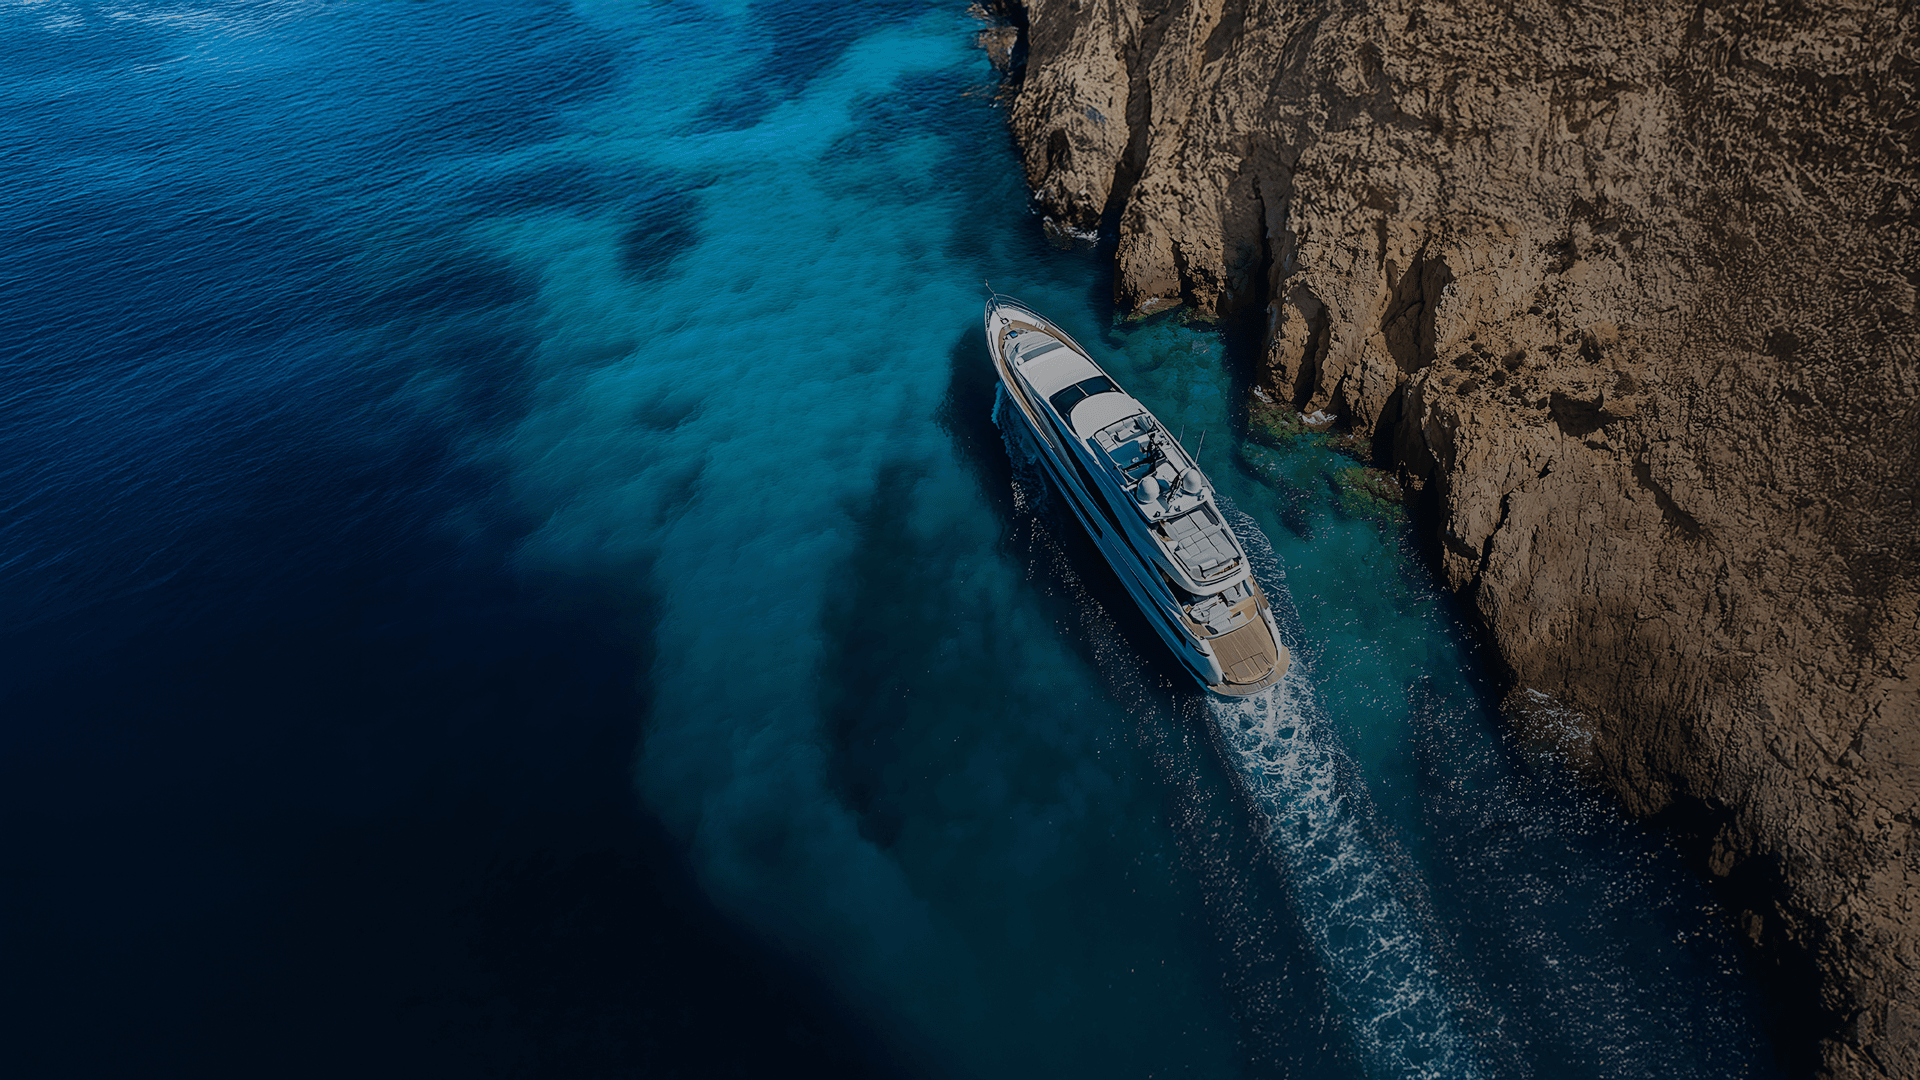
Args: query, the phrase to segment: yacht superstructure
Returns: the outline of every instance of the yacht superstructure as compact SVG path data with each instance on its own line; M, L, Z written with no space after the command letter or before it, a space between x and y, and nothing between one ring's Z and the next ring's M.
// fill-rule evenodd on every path
M1070 336L1042 316L1006 297L994 296L984 310L988 343L1009 408L1000 411L1026 425L1053 480L1155 629L1205 687L1224 696L1245 696L1270 687L1285 674L1289 660L1244 550L1219 509L1211 485L1192 458L1141 403L1125 393Z

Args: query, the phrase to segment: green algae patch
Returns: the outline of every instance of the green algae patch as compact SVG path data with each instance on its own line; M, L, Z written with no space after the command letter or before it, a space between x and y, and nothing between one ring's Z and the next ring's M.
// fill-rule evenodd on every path
M1262 400L1257 396L1249 404L1248 424L1250 438L1280 449L1307 446L1320 447L1365 463L1371 458L1371 446L1368 440L1338 425L1336 418L1324 412L1307 415L1291 408Z
M1249 410L1248 433L1253 440L1278 449L1292 448L1310 440L1319 442L1322 432L1307 424L1299 413L1289 408L1254 401Z
M1393 475L1385 471L1361 465L1352 465L1336 469L1328 476L1340 514L1352 519L1397 523L1405 520L1406 494Z

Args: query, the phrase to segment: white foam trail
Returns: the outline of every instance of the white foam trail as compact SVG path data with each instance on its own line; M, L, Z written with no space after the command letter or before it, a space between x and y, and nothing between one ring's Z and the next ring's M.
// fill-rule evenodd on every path
M1314 699L1305 664L1297 654L1281 683L1259 696L1236 700L1209 699L1210 715L1248 793L1268 822L1268 841L1288 876L1304 928L1324 967L1330 989L1347 1014L1364 1068L1375 1079L1414 1077L1459 1080L1480 1072L1455 1020L1418 917L1403 897L1388 863L1367 834L1368 809L1355 772ZM1263 578L1276 578L1274 553L1252 520L1229 508L1229 515Z
M1231 701L1208 696L1210 715L1245 789L1268 823L1266 840L1285 869L1305 931L1321 961L1332 992L1345 1011L1361 1063L1372 1080L1472 1080L1480 1071L1454 1018L1419 919L1404 899L1386 860L1366 833L1369 811L1355 771L1315 701L1305 663L1296 650L1291 667L1279 684L1260 695ZM1003 389L996 393L994 415L1014 467L1015 500L1021 507L1050 490L1039 475L1038 450L1030 445L1023 425L1003 423L1006 402ZM1256 523L1222 499L1222 506L1270 595L1286 595L1273 547Z

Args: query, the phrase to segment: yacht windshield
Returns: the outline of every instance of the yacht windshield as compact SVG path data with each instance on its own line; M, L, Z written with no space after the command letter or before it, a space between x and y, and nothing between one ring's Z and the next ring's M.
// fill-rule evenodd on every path
M1099 375L1081 381L1052 394L1049 400L1056 413L1064 422L1068 419L1074 406L1084 399L1101 393L1118 392L1118 388L1106 375Z

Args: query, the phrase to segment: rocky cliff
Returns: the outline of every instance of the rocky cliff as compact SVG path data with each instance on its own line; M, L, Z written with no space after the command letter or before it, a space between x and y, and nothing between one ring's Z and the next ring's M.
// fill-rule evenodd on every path
M1920 1078L1920 512L1915 493L1920 464L1920 144L1913 0L1562 3L1505 0L1032 0L1005 11L1024 42L992 37L1002 63L1020 63L1010 116L1038 204L1066 228L1118 228L1118 299L1138 312L1182 302L1204 313L1264 306L1269 327L1258 391L1280 405L1339 413L1429 504L1440 571L1483 618L1511 677L1517 722L1548 699L1581 718L1561 739L1638 814L1663 817L1693 842L1775 977L1783 1054L1797 1074Z

